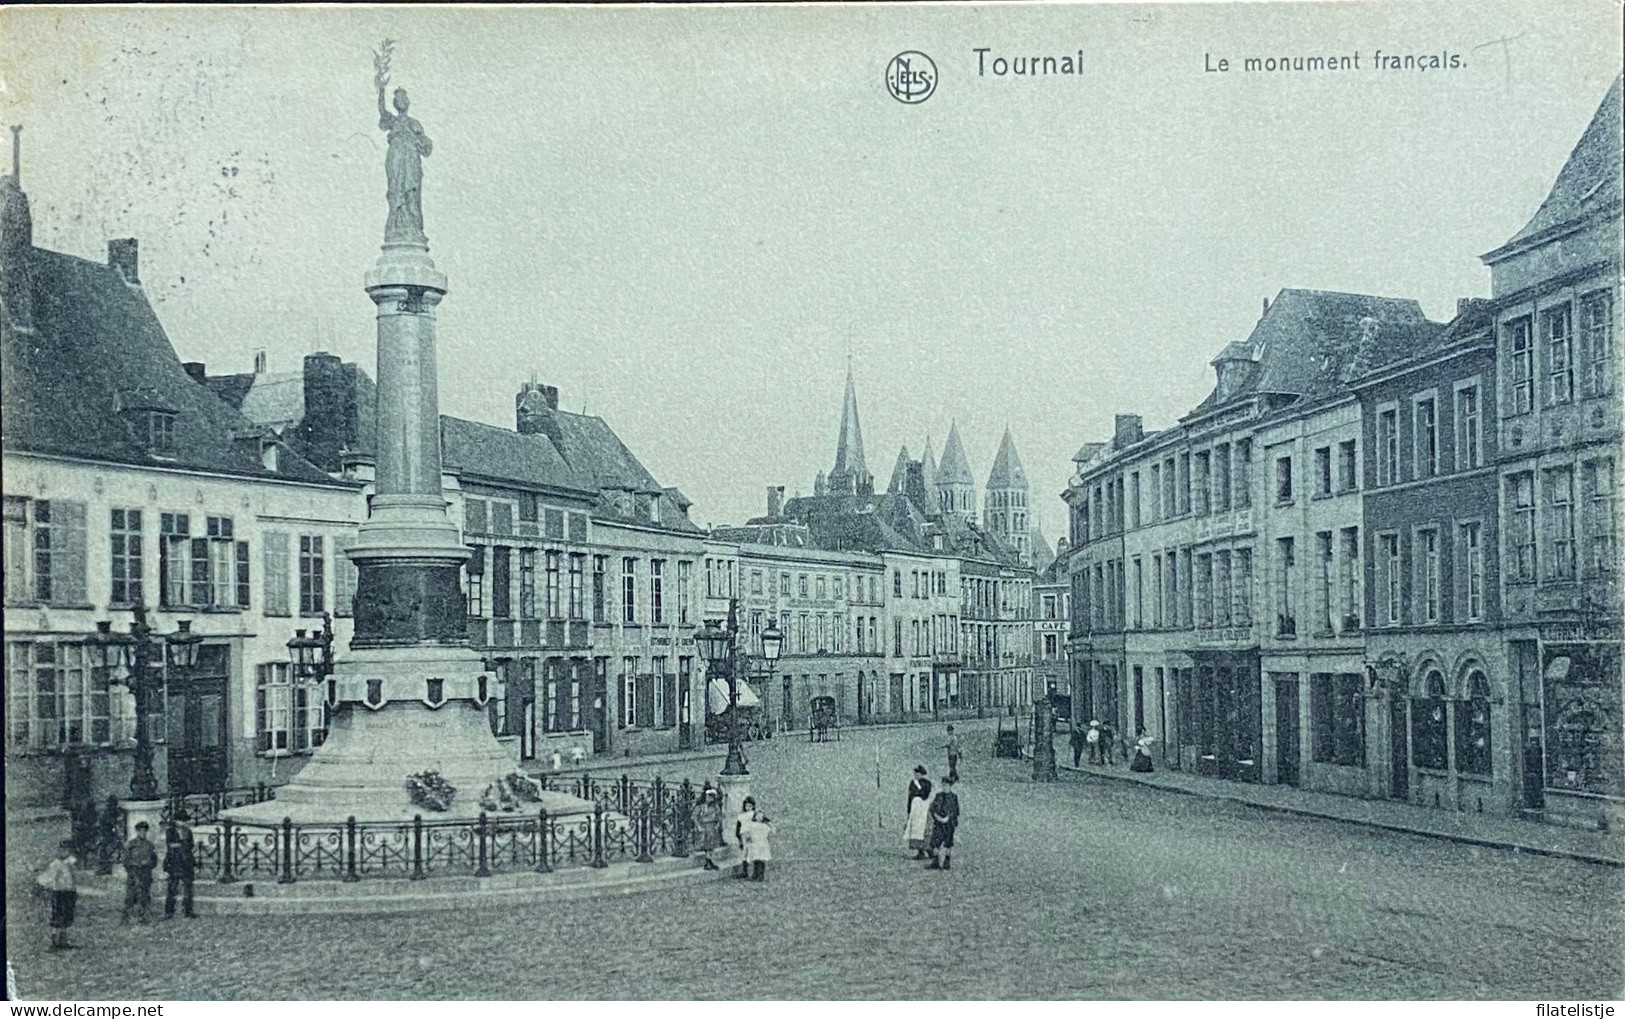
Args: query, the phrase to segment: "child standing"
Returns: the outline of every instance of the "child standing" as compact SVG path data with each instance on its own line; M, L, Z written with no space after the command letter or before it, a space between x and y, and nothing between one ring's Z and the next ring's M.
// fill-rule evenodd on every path
M77 898L75 865L77 861L73 854L73 839L67 839L60 843L57 856L38 878L38 883L50 893L50 950L57 951L75 947L67 941L67 932L75 920Z

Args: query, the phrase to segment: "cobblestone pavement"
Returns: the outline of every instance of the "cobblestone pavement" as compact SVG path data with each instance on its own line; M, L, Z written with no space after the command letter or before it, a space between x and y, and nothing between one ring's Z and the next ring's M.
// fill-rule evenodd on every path
M47 955L39 906L27 894L8 895L8 941L24 995L63 998L871 998L1618 998L1622 992L1622 879L1620 869L1425 839L1115 783L1027 781L1025 764L987 759L985 734L973 723L963 764L961 846L950 873L927 872L901 850L904 785L916 761L941 771L937 726L846 732L840 744L782 740L750 748L754 788L776 825L775 859L765 886L728 880L650 895L419 916L223 917L123 928L109 898L84 902L73 953ZM875 794L877 747L884 789Z

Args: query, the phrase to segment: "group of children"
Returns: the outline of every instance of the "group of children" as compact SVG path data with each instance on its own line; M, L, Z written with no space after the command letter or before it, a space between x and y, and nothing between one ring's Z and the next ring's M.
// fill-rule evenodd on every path
M47 893L50 905L49 926L49 949L55 951L75 948L68 940L68 930L76 920L78 893L78 862L75 839L64 839L59 844L56 856L37 877L37 884ZM156 848L150 838L150 823L139 820L134 826L132 837L122 845L118 857L125 872L125 893L122 918L128 924L133 913L140 924L147 924L151 904L152 882L159 863ZM166 851L163 863L167 878L165 916L173 916L179 898L186 917L194 917L195 839L186 810L177 810L166 830Z
M748 796L743 799L731 836L743 855L735 873L738 878L765 881L766 863L772 860L770 840L773 832L771 820L760 810L754 797ZM701 793L695 816L695 825L699 832L705 870L718 870L712 854L723 845L723 810L718 791L707 783Z

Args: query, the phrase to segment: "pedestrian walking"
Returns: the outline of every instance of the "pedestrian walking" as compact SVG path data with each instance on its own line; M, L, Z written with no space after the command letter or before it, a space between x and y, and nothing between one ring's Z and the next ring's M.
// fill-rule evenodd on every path
M1100 740L1105 764L1110 765L1115 763L1115 749L1116 732L1111 723L1108 721L1102 724Z
M1082 756L1087 746L1085 730L1079 728L1075 721L1071 724L1071 731L1069 740L1072 754L1073 766L1078 768Z
M1095 765L1102 763L1101 740L1101 726L1098 720L1092 719L1088 724L1088 730L1085 737L1088 748L1090 764Z
M163 865L166 875L165 918L174 917L179 892L185 917L194 918L195 840L189 814L184 808L179 808L175 812L166 832L166 851Z
M751 818L743 825L743 845L745 865L751 869L750 879L759 882L765 881L765 873L766 863L772 861L770 839L773 829L769 818L758 809L754 809L754 800Z
M1149 773L1154 770L1151 752L1153 740L1140 728L1133 753L1133 757L1130 767L1131 771L1143 773Z
M60 841L56 858L51 861L37 879L37 883L48 892L50 901L49 932L49 950L56 951L74 948L67 940L68 931L75 919L77 899L77 878L73 839Z
M733 837L741 854L741 861L737 867L735 877L743 879L750 877L750 866L744 855L746 843L746 830L755 818L756 802L753 797L747 796L743 801L733 829Z
M97 875L106 876L111 875L113 864L118 860L122 846L124 819L116 797L109 796L98 820Z
M708 782L704 785L695 813L695 823L699 837L700 848L704 858L704 870L717 870L718 868L713 858L714 851L722 846L722 809L717 790L711 787Z
M908 848L915 852L915 860L926 860L929 831L929 809L933 786L928 779L926 767L917 765L907 790L906 839Z
M151 885L158 860L155 849L148 836L150 825L145 821L139 821L135 826L135 834L123 847L122 862L126 872L125 899L122 918L127 924L133 911L141 924L147 924L151 901Z
M930 816L932 827L929 843L933 858L925 869L950 870L952 850L954 846L954 838L959 818L959 805L957 797L952 788L956 779L950 774L942 778L942 785L931 801Z
M948 774L956 783L959 777L957 767L960 756L960 749L958 741L954 733L953 724L946 725L947 741L944 746L947 753L948 767Z

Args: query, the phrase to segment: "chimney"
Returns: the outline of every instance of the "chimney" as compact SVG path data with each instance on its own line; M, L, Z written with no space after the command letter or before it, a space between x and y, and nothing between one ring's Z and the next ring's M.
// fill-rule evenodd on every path
M561 451L563 447L562 431L557 420L556 413L558 409L558 387L541 385L533 380L522 384L515 398L516 416L516 431L521 434L542 434L548 436Z
M1114 446L1120 449L1139 441L1143 438L1143 418L1139 415L1119 414L1114 416Z
M1262 300L1262 308L1261 315L1267 313L1269 308L1269 298L1265 296Z
M206 372L206 364L203 362L185 362L182 366L187 375L200 384L206 384L207 379Z
M127 283L140 284L138 268L138 241L134 238L111 239L108 243L108 265L118 271Z
M264 350L255 351L253 362L253 374L260 375L266 373L267 361L267 356Z
M785 487L781 486L768 486L767 491L767 516L771 518L777 518L781 516Z
M321 469L334 474L341 469L341 451L356 448L359 413L352 369L338 357L325 352L317 352L304 356L302 377L304 404L303 418L297 426L297 433L302 441L302 452Z
M11 125L11 130L13 138L12 153L12 182L20 191L20 135L24 125Z

